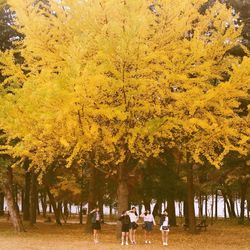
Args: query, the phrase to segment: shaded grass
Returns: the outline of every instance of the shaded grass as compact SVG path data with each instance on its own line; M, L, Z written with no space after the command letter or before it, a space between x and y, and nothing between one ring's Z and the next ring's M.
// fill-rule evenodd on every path
M107 250L132 249L136 250L142 249L147 250L170 249L174 250L185 249L197 249L234 250L239 249L243 250L250 249L250 227L246 226L238 225L234 222L226 222L222 221L218 222L212 226L209 226L207 231L192 236L181 227L171 228L169 239L169 246L165 247L161 246L161 236L158 225L153 232L153 244L149 245L144 245L143 230L139 227L137 234L137 240L138 244L135 246L120 246L120 241L116 240L115 225L102 225L101 243L94 245L92 241L92 236L84 232L84 226L76 224L66 224L61 227L53 224L48 224L40 222L33 227L26 225L27 231L26 233L14 233L10 223L4 219L0 219L0 250L41 250L45 249L54 250L76 250L80 249L85 250Z

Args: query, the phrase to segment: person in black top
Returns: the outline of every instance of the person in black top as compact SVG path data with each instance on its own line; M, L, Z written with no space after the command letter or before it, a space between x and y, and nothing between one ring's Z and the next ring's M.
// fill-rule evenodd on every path
M122 241L121 245L126 245L124 244L128 245L128 241L130 226L130 222L131 224L130 218L127 211L123 211L123 212L120 218L118 219L121 221L122 225Z

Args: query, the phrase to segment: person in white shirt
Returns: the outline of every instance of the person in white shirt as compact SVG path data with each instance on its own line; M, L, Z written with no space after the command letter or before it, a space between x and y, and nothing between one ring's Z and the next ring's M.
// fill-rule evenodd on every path
M141 216L144 220L144 224L145 238L145 244L151 244L150 235L151 232L153 228L153 225L156 225L153 215L151 214L149 210L146 210L145 213L141 214Z
M162 233L162 242L164 246L167 246L168 245L168 241L169 225L168 214L166 209L165 209L163 214L161 215L160 224L160 229Z
M133 208L129 211L128 212L128 216L129 214L131 224L130 225L130 238L131 244L136 244L136 239L135 234L136 236L136 230L138 226L137 222L139 218L137 214L136 209L135 207L131 207Z

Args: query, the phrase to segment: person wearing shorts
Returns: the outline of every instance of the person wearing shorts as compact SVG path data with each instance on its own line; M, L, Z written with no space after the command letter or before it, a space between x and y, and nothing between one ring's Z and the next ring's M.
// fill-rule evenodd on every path
M101 226L102 216L100 212L98 207L95 208L95 209L90 212L90 213L92 217L91 218L93 233L94 243L98 243L99 241L99 233L101 229Z
M137 222L138 220L138 216L136 210L135 206L134 208L133 206L132 208L129 212L128 210L128 214L130 218L131 223L130 224L130 238L131 244L136 244L136 239L135 234L136 236L136 230L138 226Z
M167 210L164 210L164 212L161 216L160 223L160 229L162 233L162 240L163 246L167 246L168 244L168 239L169 227L169 223Z
M121 221L122 227L122 240L121 245L129 245L128 242L130 226L131 220L130 222L130 218L127 211L123 211L123 212L120 218L118 219Z
M150 236L151 232L153 229L153 225L156 225L153 215L151 214L149 210L146 210L145 213L141 214L141 216L144 220L144 229L145 235L144 233L145 237L145 244L151 244Z

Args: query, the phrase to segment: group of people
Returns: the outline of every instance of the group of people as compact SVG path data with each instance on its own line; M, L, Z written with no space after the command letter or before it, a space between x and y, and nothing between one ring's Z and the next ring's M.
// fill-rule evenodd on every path
M132 209L128 211L123 211L119 219L121 223L121 229L122 233L121 240L121 245L129 245L129 239L131 244L136 244L136 231L138 227L137 223L140 217L142 217L144 222L143 227L145 234L145 244L151 244L151 236L150 234L154 228L152 227L156 225L153 214L148 210L147 210L139 216L137 212L135 207L132 207ZM99 232L101 228L101 223L103 219L98 207L93 210L89 213L92 215L92 220L91 218L94 240L94 242L97 243L99 242ZM164 211L160 218L160 230L162 234L162 244L167 247L168 243L169 223L167 210Z

